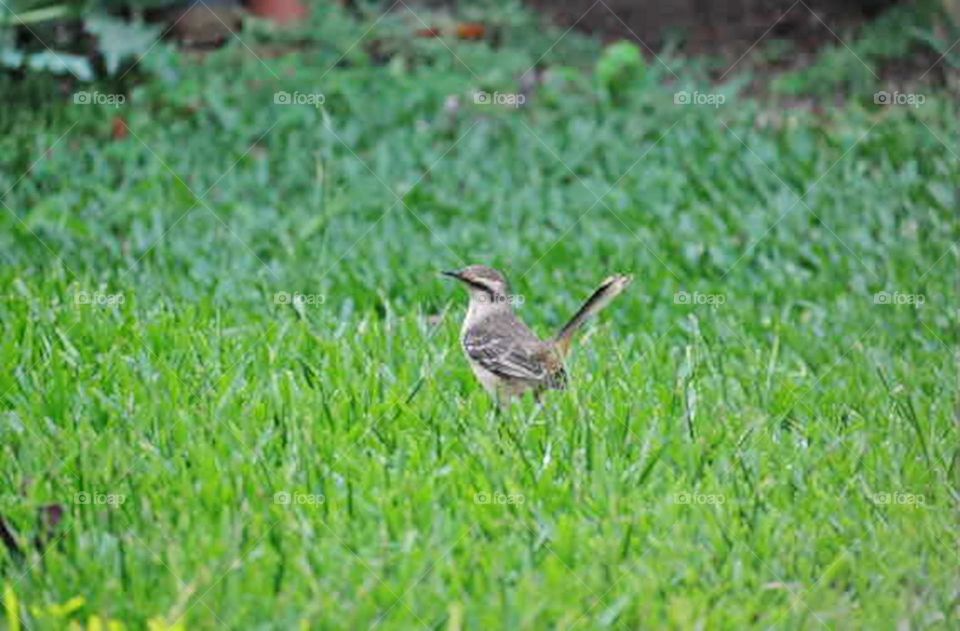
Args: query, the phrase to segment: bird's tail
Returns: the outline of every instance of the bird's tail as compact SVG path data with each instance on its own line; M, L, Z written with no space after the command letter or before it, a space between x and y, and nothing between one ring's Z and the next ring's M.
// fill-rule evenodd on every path
M607 306L612 300L626 289L632 281L632 277L623 275L613 275L604 280L600 286L585 302L570 320L557 334L554 338L554 342L561 352L565 355L569 349L574 334L587 320Z

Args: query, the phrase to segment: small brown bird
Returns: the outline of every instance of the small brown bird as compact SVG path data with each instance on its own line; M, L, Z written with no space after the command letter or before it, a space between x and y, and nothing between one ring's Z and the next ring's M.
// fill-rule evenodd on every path
M506 278L501 272L483 265L471 265L460 270L442 272L466 284L470 297L470 301L462 329L462 346L473 371L485 389L499 401L504 402L529 390L537 396L545 389L565 389L566 377L563 361L569 349L574 333L591 317L601 310L626 289L632 280L630 276L616 275L608 277L586 301L566 325L550 340L542 340L515 315L514 305L523 301L519 296L511 295Z

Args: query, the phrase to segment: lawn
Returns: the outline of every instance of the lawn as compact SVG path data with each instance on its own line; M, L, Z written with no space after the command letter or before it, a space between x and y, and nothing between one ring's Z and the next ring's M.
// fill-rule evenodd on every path
M757 628L957 628L960 467L957 392L960 133L955 97L929 86L922 106L873 104L878 84L823 107L789 107L745 89L748 70L736 68L720 86L704 81L703 61L666 53L609 80L601 45L577 33L541 29L529 14L508 13L501 44L412 37L420 12L363 18L317 9L312 44L254 30L211 54L178 53L164 44L149 53L123 104L107 102L117 87L0 79L9 104L0 115L0 491L0 513L17 538L0 549L6 627L50 630L111 620L130 628L332 629ZM472 376L457 342L467 296L437 272L473 262L498 266L523 298L521 316L543 335L556 330L605 275L632 272L635 284L580 337L568 368L571 388L499 413ZM475 102L474 92L519 95L518 77L535 65L549 69L522 106ZM76 89L100 95L75 104Z

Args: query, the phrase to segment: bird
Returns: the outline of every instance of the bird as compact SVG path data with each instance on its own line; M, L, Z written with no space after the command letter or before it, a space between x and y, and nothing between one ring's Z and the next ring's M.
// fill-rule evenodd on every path
M456 279L465 285L469 295L469 303L461 332L461 345L473 372L484 388L501 406L532 391L538 402L544 390L564 390L568 384L564 364L574 335L585 322L604 308L630 285L633 277L619 274L607 277L566 324L551 339L542 339L517 317L514 307L523 302L522 297L510 293L510 287L504 273L484 265L470 265L458 270L442 271L443 275Z

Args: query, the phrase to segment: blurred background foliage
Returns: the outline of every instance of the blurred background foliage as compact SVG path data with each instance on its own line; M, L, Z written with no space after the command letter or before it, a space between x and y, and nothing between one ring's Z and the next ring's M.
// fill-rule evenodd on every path
M322 2L310 4L311 11L282 29L254 16L270 10L271 3L299 3L295 0L0 0L0 72L23 74L42 73L87 82L125 75L159 38L182 45L220 46L238 31L255 38L283 42L318 42L334 50L354 43L357 24L400 5L388 2ZM923 50L935 56L946 50L944 64L960 68L960 50L950 46L960 32L955 26L960 20L960 0L922 0L918 2L883 3L892 7L851 27L859 32L851 47L838 38L826 36L811 44L804 28L783 20L789 28L772 30L763 49L763 60L773 70L789 70L772 83L773 92L788 96L825 95L839 89L863 89L883 67ZM371 52L371 62L386 60L432 32L480 25L478 36L498 47L510 48L521 37L529 48L536 49L535 41L548 38L536 16L521 2L431 2L423 10L433 18L430 25L419 25L383 42L384 47ZM661 49L667 53L695 47L696 35L680 26L665 26ZM716 68L724 67L725 30L733 25L718 24L705 56L702 46L693 52L707 60L714 55ZM849 12L849 7L859 5L865 15L875 10L876 3L821 2L826 12L833 4ZM565 4L539 7L555 17L573 9ZM602 40L614 40L620 36L612 30L595 33ZM640 2L653 13L659 2ZM632 55L628 47L610 55ZM632 30L631 26L622 22L616 28Z

